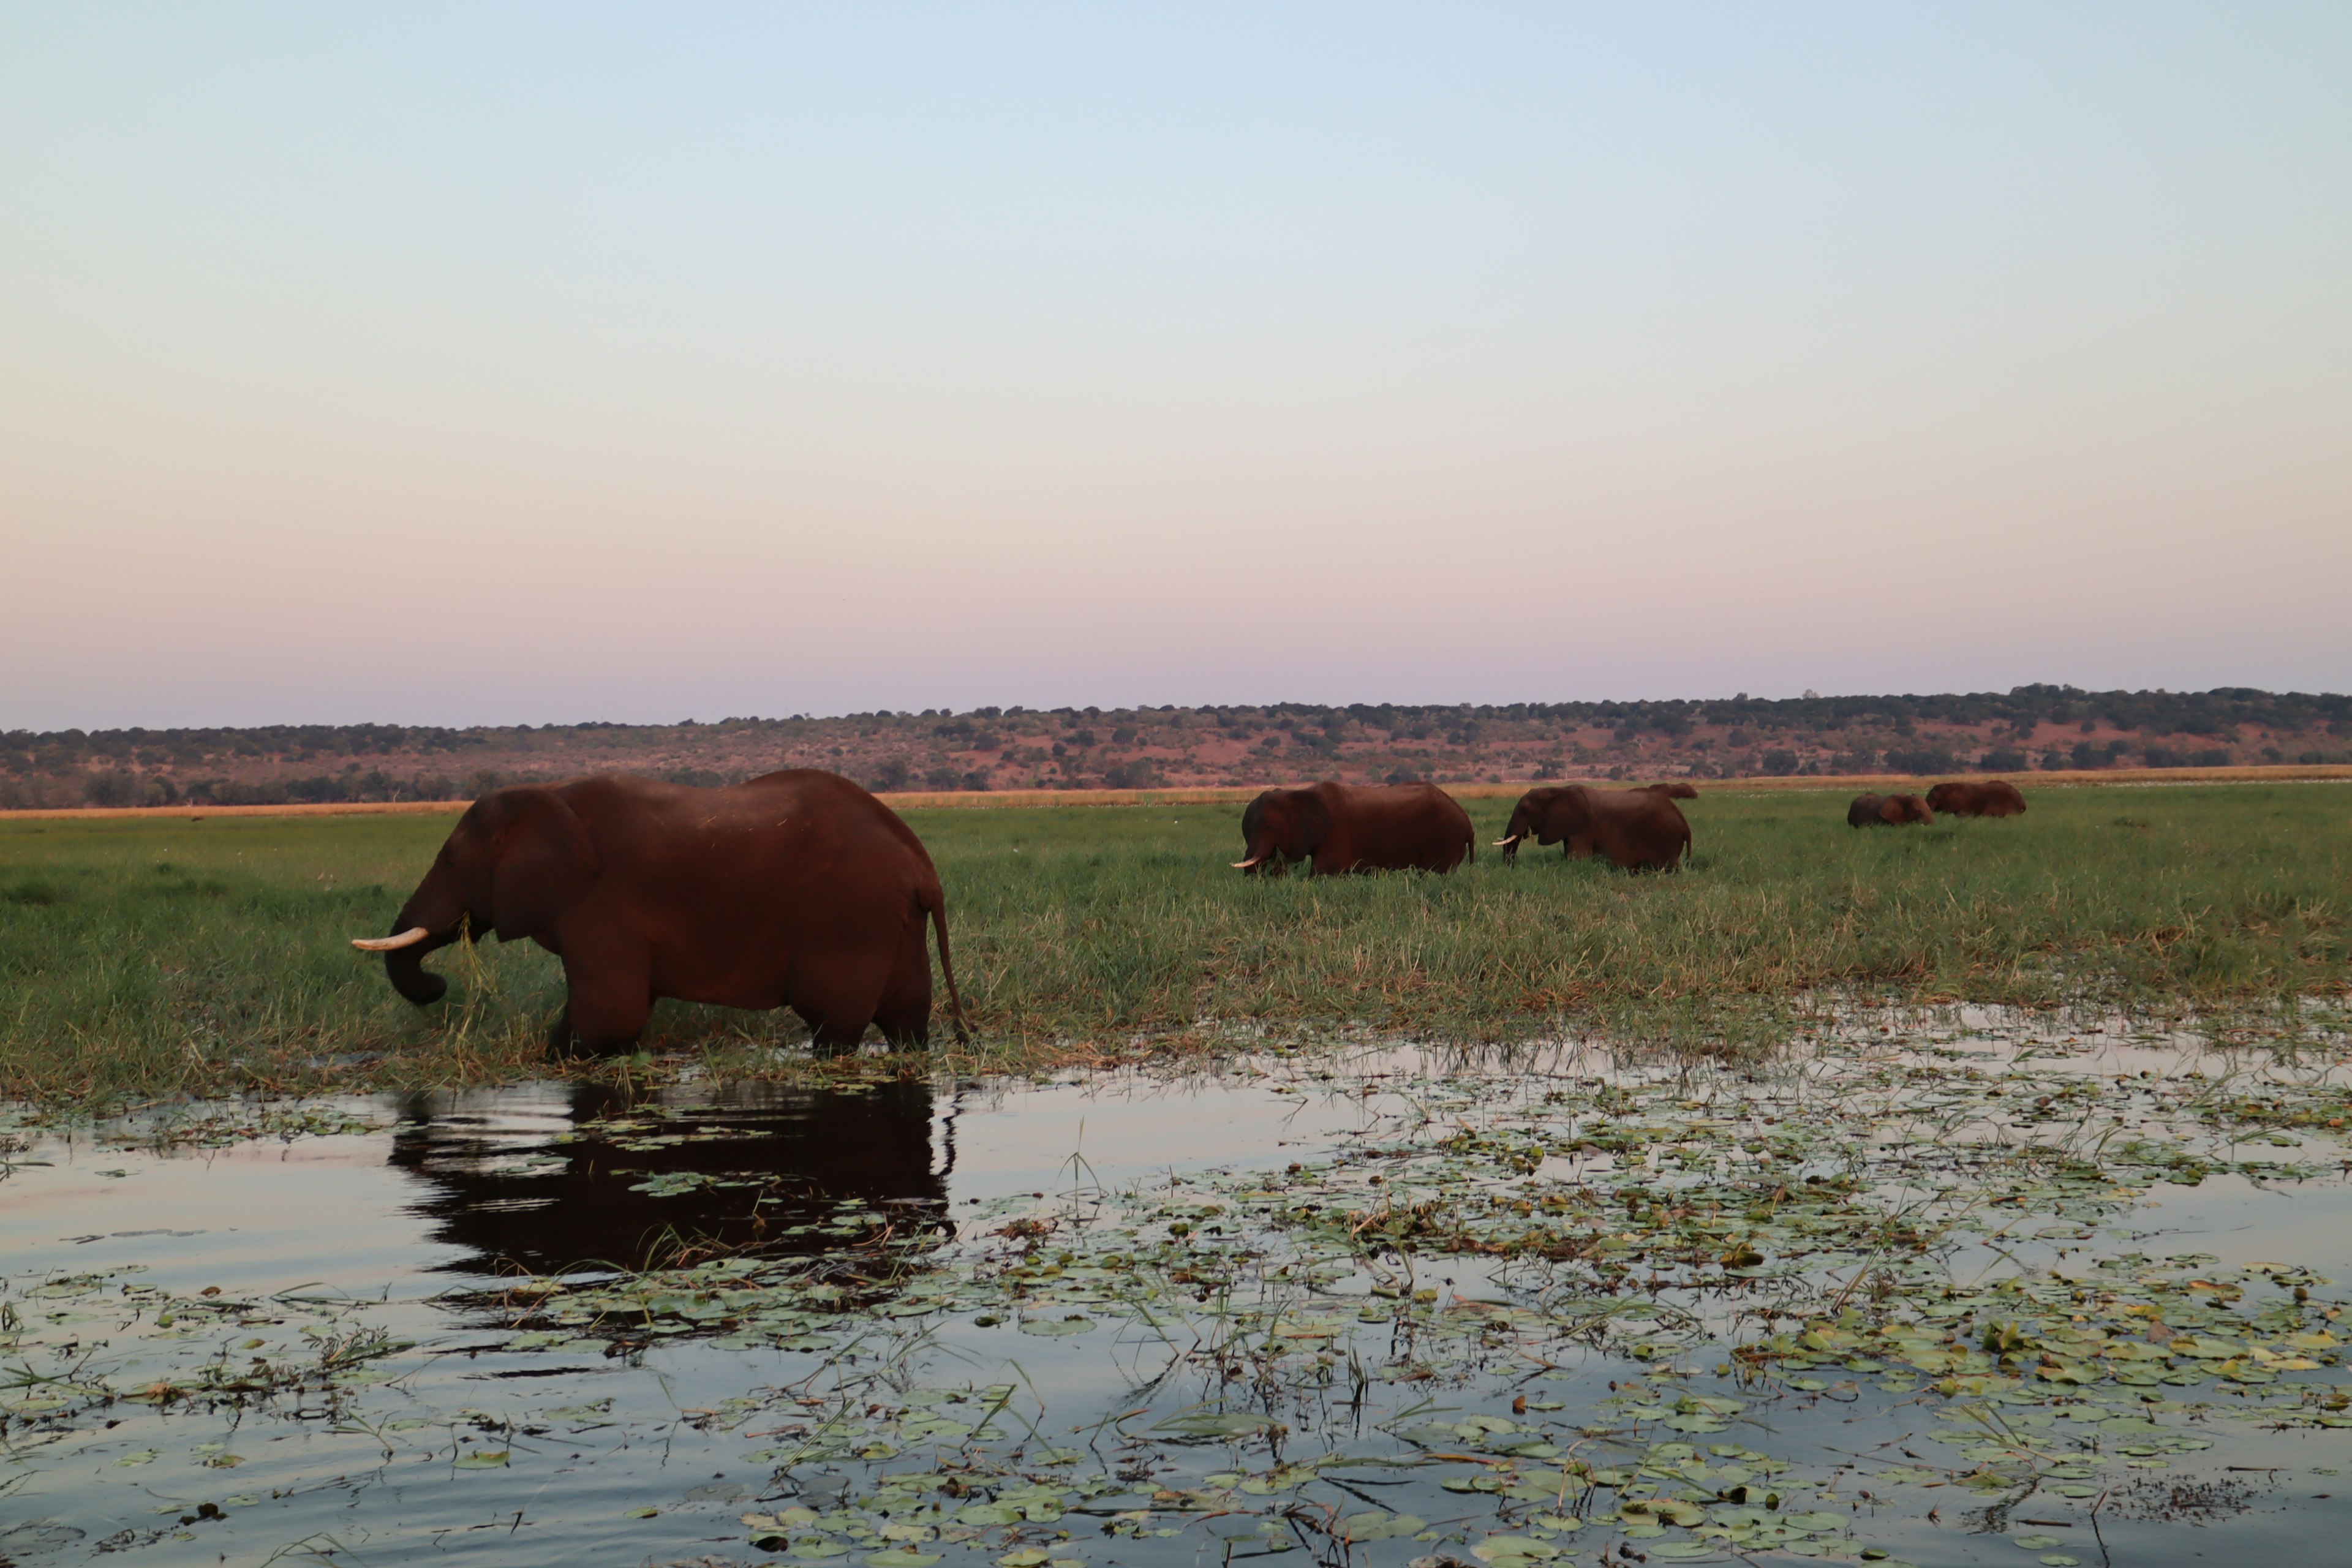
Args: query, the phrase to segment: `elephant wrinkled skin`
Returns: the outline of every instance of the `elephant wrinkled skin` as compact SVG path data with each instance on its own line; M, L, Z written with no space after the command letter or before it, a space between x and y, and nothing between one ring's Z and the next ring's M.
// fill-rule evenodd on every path
M1328 781L1307 787L1269 789L1251 802L1242 818L1247 858L1234 864L1247 874L1281 873L1291 861L1309 861L1318 875L1386 869L1420 869L1444 873L1475 857L1474 831L1465 810L1454 799L1431 784L1352 786Z
M1540 846L1564 841L1564 858L1583 858L1599 853L1623 869L1675 869L1690 850L1692 835L1686 819L1666 790L1659 785L1612 791L1573 784L1528 790L1514 808L1505 837L1499 841L1507 861L1515 863L1518 845L1531 835Z
M820 1051L848 1051L871 1023L893 1044L920 1046L928 1040L933 988L925 921L934 929L959 1036L964 1034L940 879L920 841L894 813L856 784L828 772L794 770L709 790L605 773L557 785L507 787L481 797L466 812L394 923L394 937L355 944L383 952L392 985L420 1006L440 999L446 982L421 968L424 954L464 938L530 939L562 960L569 993L550 1033L550 1053L620 1051L638 1038L656 997L754 1009L790 1007L810 1026Z

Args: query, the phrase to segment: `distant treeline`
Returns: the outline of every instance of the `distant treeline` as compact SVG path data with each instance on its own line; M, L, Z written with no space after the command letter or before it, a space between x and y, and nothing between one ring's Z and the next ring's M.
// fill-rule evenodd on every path
M926 710L648 725L591 723L457 728L372 724L0 732L0 806L320 803L467 798L502 784L614 767L697 784L725 784L785 763L834 767L877 788L1132 787L1349 766L1370 777L1562 776L1566 772L1706 776L2212 766L2251 762L2343 762L2352 732L2352 696L2221 688L2201 692L2103 691L2041 683L1992 693L1494 704L1286 703L1198 707Z
M2352 735L2352 696L2221 688L2203 692L2088 691L2070 686L2033 684L2000 693L1720 699L1457 705L1284 703L1120 709L982 707L960 714L947 710L856 712L835 718L729 718L713 724L627 725L610 722L454 728L375 724L0 731L0 767L16 773L109 760L128 764L184 766L218 758L299 759L463 751L527 735L761 729L785 732L819 727L929 722L936 729L1018 719L1148 723L1179 714L1212 722L1255 719L1325 724L1338 716L1381 730L1537 721L1618 729L1627 740L1649 731L1673 736L1704 724L1758 729L1835 731L1859 723L2031 726L2095 720L2113 729L2157 736L2220 737L2246 725Z

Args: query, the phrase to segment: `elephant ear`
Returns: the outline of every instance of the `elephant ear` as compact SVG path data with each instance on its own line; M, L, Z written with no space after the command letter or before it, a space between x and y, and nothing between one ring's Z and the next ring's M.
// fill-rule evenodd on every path
M1310 856L1320 847L1331 830L1332 821L1328 807L1322 795L1315 791L1301 791L1297 798L1296 836L1299 846L1298 858Z
M1591 808L1585 786L1568 785L1558 787L1545 803L1542 816L1543 830L1551 837L1541 840L1546 843L1572 837L1589 829Z
M563 912L586 894L600 870L599 856L584 822L560 795L551 789L524 787L504 791L502 819L496 837L491 912L493 924L501 940L516 940L545 933Z

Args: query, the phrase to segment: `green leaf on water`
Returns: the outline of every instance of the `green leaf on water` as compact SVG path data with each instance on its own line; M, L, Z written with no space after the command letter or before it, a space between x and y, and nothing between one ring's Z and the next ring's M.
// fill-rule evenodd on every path
M1825 1511L1812 1511L1783 1515L1784 1523L1812 1532L1841 1531L1846 1528L1850 1521L1849 1515Z
M509 1465L510 1455L508 1450L478 1450L464 1454L455 1460L455 1468L469 1469L487 1469L503 1468Z
M1206 1413L1174 1416L1155 1424L1151 1430L1199 1436L1235 1436L1254 1435L1267 1431L1274 1424L1270 1417L1247 1413L1211 1414Z
M1410 1514L1393 1514L1382 1512L1363 1512L1341 1519L1339 1535L1351 1544L1393 1539L1414 1534L1426 1527L1423 1520Z

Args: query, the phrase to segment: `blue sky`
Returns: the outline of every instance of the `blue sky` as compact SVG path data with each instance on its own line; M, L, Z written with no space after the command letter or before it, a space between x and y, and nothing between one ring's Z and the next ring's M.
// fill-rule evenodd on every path
M2339 5L596 7L23 5L0 13L0 511L13 592L0 627L0 727L348 720L546 721L1016 703L1522 700L2077 685L2347 688L2352 614L2352 12Z

